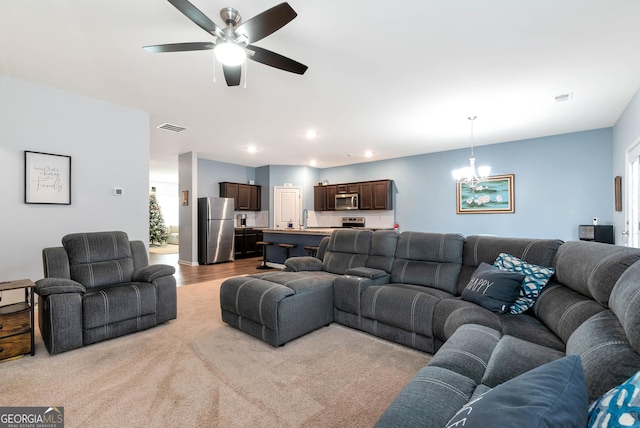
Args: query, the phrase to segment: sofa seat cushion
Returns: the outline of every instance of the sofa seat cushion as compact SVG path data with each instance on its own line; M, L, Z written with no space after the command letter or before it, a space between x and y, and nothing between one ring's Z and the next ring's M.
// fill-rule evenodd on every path
M149 283L128 283L89 292L83 296L82 302L83 310L83 329L88 330L98 327L110 325L126 320L138 318L156 313L157 300L155 286Z
M565 343L546 326L539 320L529 313L523 314L508 314L500 315L500 319L502 323L502 334L509 335L539 345L559 351L564 352L566 347Z
M260 279L285 286L293 290L298 294L319 287L332 287L334 281L338 276L334 274L322 271L300 272L290 272L283 271L279 272L271 272L251 275L251 277Z
M550 362L564 357L565 353L532 343L526 341L512 336L504 335L497 344L490 358L484 375L482 378L481 383L492 388L512 379L528 371Z
M435 306L441 299L422 291L424 287L399 284L372 286L365 289L362 294L361 301L361 316L367 318L379 321L392 326L400 328L409 332L414 332L429 337L433 337L433 327L432 323Z

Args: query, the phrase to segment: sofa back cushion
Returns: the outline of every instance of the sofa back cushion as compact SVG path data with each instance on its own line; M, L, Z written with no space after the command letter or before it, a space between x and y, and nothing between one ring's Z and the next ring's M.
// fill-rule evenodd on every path
M373 232L370 254L365 267L386 271L385 272L390 273L391 271L396 251L399 235L396 231L390 230L381 230Z
M507 253L519 258L529 263L544 267L551 267L556 253L562 242L561 240L521 238L510 238L490 236L473 235L466 238L464 243L461 273L458 281L457 294L459 295L468 283L473 273L482 262L492 265L501 253Z
M362 267L366 265L370 253L373 231L367 230L344 229L334 231L329 240L323 259L323 269L327 272L338 274L345 274L347 269L355 267Z
M640 262L636 262L620 276L613 289L609 301L609 306L620 322L624 330L631 345L636 352L640 352Z
M399 237L391 273L391 283L402 283L433 287L454 294L455 292L462 261L462 250L465 238L459 234L430 233L418 232L402 232Z
M131 281L134 265L131 248L127 234L123 232L114 231L110 232L76 233L67 235L62 238L62 243L69 260L70 278L84 285L88 290L94 288Z
M558 250L553 266L556 270L556 280L575 291L585 296L592 298L602 305L607 306L611 292L620 275L634 263L640 259L640 249L585 241L573 241L564 243Z

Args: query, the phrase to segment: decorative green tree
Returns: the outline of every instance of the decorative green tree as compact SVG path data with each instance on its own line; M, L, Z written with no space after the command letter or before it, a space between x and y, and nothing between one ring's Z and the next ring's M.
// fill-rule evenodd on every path
M159 205L157 201L155 192L150 193L149 212L149 235L150 245L161 245L166 244L168 236L168 231L163 218Z

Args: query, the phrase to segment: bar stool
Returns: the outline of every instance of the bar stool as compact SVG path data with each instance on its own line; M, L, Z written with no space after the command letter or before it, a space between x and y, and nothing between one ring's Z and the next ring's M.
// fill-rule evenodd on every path
M303 248L308 251L309 255L313 257L316 257L318 249L318 246L307 245L303 247Z
M261 266L256 267L256 269L273 269L273 267L267 265L267 247L274 244L272 242L264 241L259 241L255 243L257 244L255 245L262 246L263 257Z
M285 262L290 256L290 249L294 248L298 245L297 244L281 243L278 246L285 249Z

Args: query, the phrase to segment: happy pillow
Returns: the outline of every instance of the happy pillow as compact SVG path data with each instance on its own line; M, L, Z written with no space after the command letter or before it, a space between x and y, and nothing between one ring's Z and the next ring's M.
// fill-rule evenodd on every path
M506 313L518 297L520 292L525 275L520 273L503 271L486 263L482 262L472 275L469 282L463 291L461 297L464 300L475 303L494 312L501 313Z

